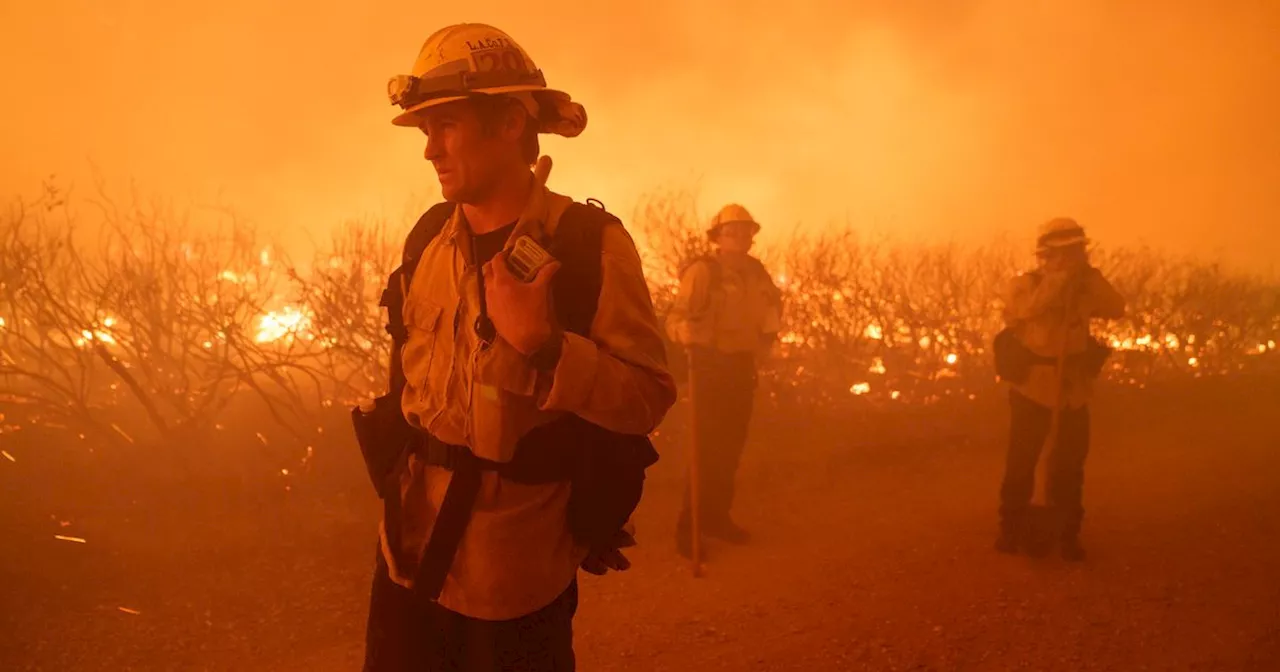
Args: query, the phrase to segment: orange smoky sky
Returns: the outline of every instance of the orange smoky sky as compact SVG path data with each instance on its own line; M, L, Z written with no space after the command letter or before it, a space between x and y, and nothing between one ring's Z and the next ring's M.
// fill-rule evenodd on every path
M928 240L973 240L1007 231L1022 237L1048 215L1073 214L1104 244L1146 243L1266 270L1280 253L1280 4L1272 0L1169 1L1093 0L907 0L875 2L650 1L646 2L352 2L3 0L0 6L0 59L6 100L0 132L0 182L11 196L33 194L50 173L90 192L94 166L113 192L136 186L178 202L227 204L288 243L322 238L346 217L400 216L437 193L418 132L391 127L385 80L408 69L426 35L444 24L475 20L501 26L526 48L554 85L587 105L590 125L579 139L545 139L543 149L556 160L551 186L577 198L596 197L625 216L646 191L697 184L704 216L726 201L740 201L766 223L766 236L844 222Z

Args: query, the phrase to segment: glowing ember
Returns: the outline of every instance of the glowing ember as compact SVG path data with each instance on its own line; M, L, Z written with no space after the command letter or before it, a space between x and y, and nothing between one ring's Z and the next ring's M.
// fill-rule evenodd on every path
M921 405L987 394L993 378L985 348L1001 325L999 298L982 287L957 296L938 284L936 271L954 271L952 258L894 258L843 269L829 269L819 255L820 268L810 269L807 253L794 263L770 265L787 304L779 331L784 363L768 369L771 397L793 394L825 404L848 401L841 389L853 395ZM379 386L389 344L381 329L382 314L370 292L378 289L387 269L365 248L342 248L314 258L313 278L301 277L264 241L237 248L230 262L191 266L198 275L185 279L171 307L180 313L157 317L175 320L175 354L197 354L185 361L263 371L263 383L272 382L276 369L320 372L322 389L315 400L320 409L345 404ZM1111 383L1139 385L1150 377L1227 375L1250 364L1266 366L1280 336L1280 318L1270 304L1217 310L1199 298L1180 308L1152 282L1150 296L1134 296L1134 314L1111 324L1101 337L1117 351L1102 375ZM6 303L0 323L0 369L45 366L32 349L49 341L58 353L72 351L71 367L92 366L131 370L146 395L172 396L175 404L198 404L198 384L181 382L188 373L177 360L149 371L147 364L161 347L143 327L156 320L128 300L106 317L100 306L73 306L54 324L38 308ZM666 259L648 276L660 317L679 287ZM108 405L134 404L129 388L105 370L89 391ZM215 251L202 244L182 244L182 253L199 260ZM0 420L0 433L18 430ZM293 470L277 468L288 482ZM1248 318L1237 326L1227 315ZM30 422L50 423L48 414ZM76 346L87 349L91 357L76 352ZM225 428L208 419L219 434ZM14 456L0 452L1 462Z
M260 319L258 332L255 338L258 343L273 342L293 336L310 327L310 320L304 313L293 307L287 307L280 311L272 311L264 315Z
M118 611L128 614L133 615L140 615L141 612L130 608L121 606L117 607Z
M16 460L11 454L4 450L0 450L0 455L11 462L16 462Z
M113 346L116 342L114 338L110 333L99 330L90 330L86 329L81 331L81 337L76 339L76 345L79 347L85 347L94 341L96 341Z
M54 539L65 541L83 544L88 542L83 538L60 535L55 535Z

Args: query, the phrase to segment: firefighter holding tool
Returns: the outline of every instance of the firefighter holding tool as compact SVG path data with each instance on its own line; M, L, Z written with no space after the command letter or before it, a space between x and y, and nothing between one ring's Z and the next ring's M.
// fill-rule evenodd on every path
M747 543L751 535L729 515L735 494L735 477L747 438L757 383L757 368L777 341L781 315L780 291L760 260L749 254L760 226L744 207L733 203L722 208L713 218L707 232L716 252L693 261L681 273L678 294L665 323L669 337L687 352L694 428L692 471L681 514L677 522L676 543L678 553L691 558L702 534L731 543Z
M1010 385L1011 427L1000 505L1000 533L995 546L1001 552L1043 555L1055 540L1064 559L1082 561L1086 554L1078 538L1084 513L1082 501L1084 467L1090 444L1090 405L1094 384L1111 350L1090 335L1091 320L1121 318L1126 302L1099 270L1089 264L1086 232L1074 219L1054 218L1041 227L1036 243L1037 270L1017 276L1011 283L1003 311L1006 327L994 342L997 372ZM1043 486L1038 493L1041 506L1030 506L1039 462L1043 462ZM1043 539L1046 522L1037 523L1036 511L1047 510L1056 539Z

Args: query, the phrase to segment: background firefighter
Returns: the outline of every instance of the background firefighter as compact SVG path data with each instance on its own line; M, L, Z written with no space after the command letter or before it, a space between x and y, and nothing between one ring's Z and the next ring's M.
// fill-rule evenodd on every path
M762 263L749 253L760 226L743 206L731 203L720 210L711 221L708 234L716 249L713 254L695 260L682 272L678 294L665 322L669 337L688 351L694 394L693 411L696 415L698 463L698 509L700 533L734 543L746 543L750 535L729 516L735 492L734 481L747 436L757 379L757 365L775 344L781 316L780 292ZM677 522L676 549L687 558L692 553L691 494L686 488L684 507Z
M1090 320L1123 317L1125 300L1089 261L1087 246L1089 242L1082 227L1070 218L1054 218L1041 227L1037 241L1038 269L1012 279L1003 312L1007 330L996 342L997 369L1010 384L1011 427L1000 505L1001 529L995 548L1009 554L1022 548L1037 555L1041 549L1027 547L1027 513L1034 486L1037 464L1049 433L1055 405L1060 408L1059 433L1047 461L1047 499L1061 520L1060 550L1064 558L1078 562L1086 555L1078 539L1084 512L1082 497L1085 464L1090 442L1089 404L1095 380L1107 355L1107 349L1090 336ZM1057 365L1061 356L1063 364L1059 372Z
M609 499L627 488L604 477L622 474L640 478L655 458L647 438L674 401L675 387L666 367L661 333L634 244L616 217L553 192L530 169L539 155L538 132L576 137L586 125L586 111L566 94L547 88L543 74L510 36L486 24L459 24L439 30L427 39L411 72L391 79L387 93L402 110L393 123L421 130L445 200L422 216L405 244L405 258L384 295L393 334L391 418L405 422L408 441L361 441L362 445L405 447L385 475L365 456L386 507L370 603L365 672L431 669L561 671L574 670L572 622L577 609L577 569L600 573L629 566L617 548L634 542L622 526L639 496L622 502ZM527 234L556 257L527 282L517 278L505 263L516 241ZM620 511L623 516L600 544L582 531ZM583 455L591 455L591 466L580 469ZM621 456L639 456L623 465Z

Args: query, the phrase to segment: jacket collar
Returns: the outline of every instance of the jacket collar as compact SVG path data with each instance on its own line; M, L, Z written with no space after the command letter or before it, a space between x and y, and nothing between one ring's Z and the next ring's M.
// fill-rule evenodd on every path
M560 218L572 200L566 196L552 192L545 185L532 189L524 209L504 246L504 250L510 250L516 239L527 234L545 248L549 250L551 238L554 234ZM470 255L470 230L466 225L462 209L459 205L454 210L442 232L442 237L455 245L469 265L472 261Z

